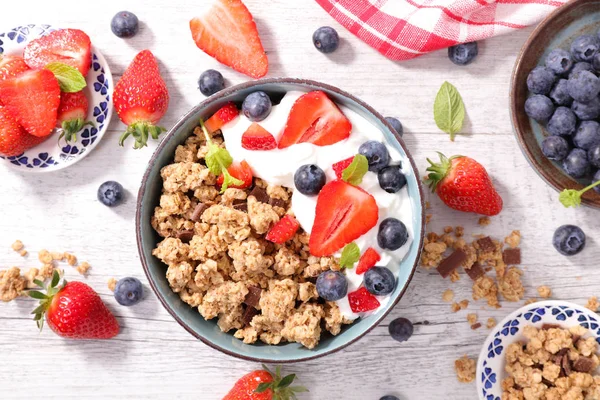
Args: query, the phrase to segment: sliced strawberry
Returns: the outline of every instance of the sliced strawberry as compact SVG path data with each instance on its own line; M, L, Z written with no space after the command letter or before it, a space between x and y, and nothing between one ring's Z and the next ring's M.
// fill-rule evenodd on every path
M55 126L57 119L57 112L60 101L60 90L58 82L53 73L46 69L37 71L27 71L14 78L0 82L0 100L5 106L10 115L29 133L35 136L42 137L49 135Z
M260 125L256 123L252 123L252 124L246 131L242 136L241 141L243 148L249 150L268 150L275 149L277 145L276 141L273 135L270 133Z
M371 247L369 247L361 256L356 270L356 274L362 274L376 265L381 259L380 255L376 250Z
M314 223L309 242L310 253L318 257L331 255L349 243L357 239L376 225L378 220L378 208L374 197L365 191L342 180L337 180L328 183L324 186L318 196Z
M194 41L200 49L220 62L242 73L254 78L260 78L266 75L268 70L268 60L260 39L253 17L241 0L216 0L203 16L195 18L190 21L190 27Z
M92 122L86 120L88 113L88 99L82 91L78 92L70 93L62 93L58 113L57 127L58 126L62 128L61 138L64 136L67 142L74 141L76 140L76 133L82 130L84 126L89 125L94 126Z
M349 157L349 158L338 162L332 165L332 167L338 179L342 179L342 175L343 171L344 170L351 164L354 158L354 155L353 157Z
M287 214L271 228L265 237L265 239L274 243L282 244L289 240L293 238L300 226L299 222L292 216Z
M239 111L233 102L230 102L221 108L212 116L204 123L209 132L214 132L218 130L223 126L229 122L235 119L239 115Z
M8 157L17 156L26 151L26 150L35 146L46 140L48 136L44 137L37 137L29 134L18 124L6 110L4 106L0 105L0 155Z
M279 142L278 148L285 148L297 143L309 142L319 146L326 146L336 143L349 137L352 126L350 122L337 106L335 103L330 100L324 92L320 91L314 91L305 94L298 98L292 107L282 135Z
M252 171L248 163L245 160L240 163L235 162L230 165L227 169L230 175L244 182L242 185L229 185L230 188L234 188L243 189L251 186L253 178ZM220 175L217 180L217 185L220 186L222 185L224 180L224 176Z
M375 296L368 292L365 287L362 287L357 290L348 294L348 298L351 310L355 313L364 312L370 311L376 309L380 306L380 303Z
M32 41L27 45L24 51L24 59L28 66L33 69L41 69L51 62L58 62L69 65L78 69L84 77L88 74L91 64L91 42L89 36L83 31L76 29L61 29L39 38Z
M0 81L13 77L17 76L23 72L27 71L29 68L22 57L16 56L2 56L0 53Z

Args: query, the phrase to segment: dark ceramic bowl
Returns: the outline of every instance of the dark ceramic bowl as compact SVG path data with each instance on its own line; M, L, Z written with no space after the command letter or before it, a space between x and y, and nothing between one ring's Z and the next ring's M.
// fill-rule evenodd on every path
M212 347L233 356L249 360L267 362L293 362L320 357L339 350L359 339L376 326L390 311L403 295L415 271L420 255L424 232L424 211L422 189L416 167L402 140L376 111L355 97L334 87L313 81L290 79L265 79L246 83L226 89L202 102L181 118L165 137L153 155L143 178L138 197L136 221L137 243L142 264L152 288L167 311L190 333ZM161 168L173 162L176 147L184 142L198 124L200 118L206 119L228 101L241 103L248 94L257 90L265 91L274 99L281 98L287 91L296 90L304 91L323 90L336 102L350 108L371 122L384 133L389 143L410 161L413 173L407 176L409 194L413 216L412 221L403 221L412 226L414 237L409 251L402 263L398 278L398 284L389 303L376 313L345 327L338 336L324 335L319 345L314 350L309 350L296 343L291 343L275 346L260 344L248 345L228 334L220 331L214 320L208 322L199 314L198 310L187 305L170 288L165 276L167 267L150 253L161 239L151 227L150 221L154 208L158 206L162 187L160 172Z
M517 59L512 78L510 91L510 108L513 125L516 137L523 152L529 162L537 172L546 182L560 192L566 188L580 190L591 183L591 179L577 180L567 175L562 169L560 163L546 159L541 150L541 143L548 134L543 126L527 116L524 110L524 104L529 95L526 83L529 72L538 65L543 65L546 57L553 48L560 48L569 49L571 41L579 35L588 33L595 35L600 27L600 0L574 0L559 8L547 17L533 32L523 47ZM589 206L600 208L600 195L591 189L582 196L582 203Z

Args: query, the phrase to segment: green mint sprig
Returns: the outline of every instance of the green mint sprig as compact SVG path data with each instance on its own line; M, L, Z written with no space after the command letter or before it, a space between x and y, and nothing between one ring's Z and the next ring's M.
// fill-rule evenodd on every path
M342 179L347 182L351 184L356 186L361 183L364 176L368 171L368 161L366 157L361 154L357 154L352 161L351 164L342 171Z
M345 268L352 269L355 263L359 261L360 257L360 249L356 243L352 242L343 248L341 257L340 262L340 267Z
M58 81L61 91L69 93L79 92L87 86L86 80L78 69L63 63L57 62L53 62L46 65L45 68L49 70L54 74Z
M449 134L452 142L456 134L462 129L465 117L465 107L461 96L457 88L448 82L444 82L437 94L434 104L434 119L439 129Z
M581 197L586 191L590 190L599 185L600 185L600 181L597 181L586 187L581 190L569 189L565 189L561 192L559 196L559 200L566 208L571 207L578 207L581 203Z
M241 186L244 182L234 177L228 172L227 168L232 164L233 160L229 152L225 149L220 147L213 142L203 120L200 120L200 125L209 147L207 154L205 157L206 164L210 171L216 176L223 174L224 178L220 193L224 193L227 188L231 185Z

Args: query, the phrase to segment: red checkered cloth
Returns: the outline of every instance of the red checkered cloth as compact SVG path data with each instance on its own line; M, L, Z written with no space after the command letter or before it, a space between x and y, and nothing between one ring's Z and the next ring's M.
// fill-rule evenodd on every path
M315 0L341 24L365 42L387 57L394 60L407 60L429 52L441 49L461 43L481 40L493 36L510 32L535 23L554 10L564 4L567 0L394 0Z

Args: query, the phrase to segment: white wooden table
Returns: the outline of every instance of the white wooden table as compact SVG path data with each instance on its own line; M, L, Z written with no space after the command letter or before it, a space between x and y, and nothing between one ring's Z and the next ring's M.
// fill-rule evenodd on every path
M134 228L135 200L140 181L156 143L142 150L118 147L117 140L124 127L115 117L104 139L87 159L63 171L46 175L19 174L0 164L0 266L38 267L37 250L71 251L93 265L86 282L96 289L117 316L123 330L115 340L79 342L63 340L47 330L39 334L29 316L33 301L22 299L0 306L0 399L25 398L142 398L221 399L238 377L259 366L226 356L194 339L162 308L147 284L137 253ZM444 225L464 225L469 233L486 233L503 239L512 229L521 229L527 297L535 297L538 284L551 285L555 298L584 303L588 296L600 294L599 212L589 209L565 209L558 203L557 194L536 175L520 152L512 133L508 109L508 85L516 54L532 29L480 42L480 55L474 64L463 69L450 63L444 51L399 64L386 59L342 28L313 1L246 1L253 13L270 60L270 77L283 76L309 78L333 84L360 97L385 115L398 116L405 126L405 139L422 173L426 166L425 157L435 157L435 151L472 156L485 164L505 202L503 212L486 228L478 228L476 216L451 211L430 195L434 216L432 227L439 232ZM377 399L386 394L395 394L402 399L476 399L475 385L457 382L452 362L465 353L475 358L488 331L485 327L473 332L466 321L466 311L452 314L440 295L451 283L419 268L405 296L385 321L360 341L339 353L317 360L284 367L285 372L295 372L311 391L301 399ZM3 3L0 24L3 30L20 24L41 23L85 29L108 60L117 80L138 50L150 48L161 61L161 68L171 93L171 106L162 124L171 127L181 115L204 98L197 89L198 74L211 67L222 71L229 85L244 82L247 78L219 64L194 47L187 24L203 1L128 0L95 2L63 0ZM436 91L446 79L461 91L469 114L466 128L453 144L433 123L432 106ZM553 230L565 222L581 226L589 236L585 252L573 258L562 257L550 246ZM118 306L107 287L109 277L138 276L146 285L146 299L131 309ZM121 41L110 32L110 18L122 8L135 12L142 22L140 33L133 40ZM112 210L96 201L97 187L109 178L121 182L129 193L126 204ZM335 26L343 41L338 51L329 57L317 52L312 45L312 32L321 25ZM402 345L388 337L388 322L403 315L416 323L414 336ZM503 303L502 309L490 310L481 302L471 302L469 308L483 323L490 316L500 319L523 303ZM460 282L452 285L458 300L471 298L470 280L462 273ZM14 239L22 239L30 253L25 260L9 248ZM72 269L65 268L69 279L84 279Z

